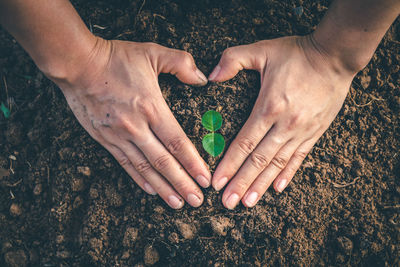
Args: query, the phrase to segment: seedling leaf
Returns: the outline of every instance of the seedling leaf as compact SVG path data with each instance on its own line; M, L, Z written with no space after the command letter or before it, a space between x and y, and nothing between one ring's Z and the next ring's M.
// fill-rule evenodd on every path
M222 135L218 133L209 133L203 137L202 143L203 147L211 156L215 157L222 153L224 149L225 145L225 141Z
M0 108L1 112L2 111L5 118L8 119L10 115L10 110L5 106L3 102L2 101Z
M203 116L202 119L202 123L205 128L210 131L215 131L222 127L222 118L221 114L216 111L212 110L208 110Z

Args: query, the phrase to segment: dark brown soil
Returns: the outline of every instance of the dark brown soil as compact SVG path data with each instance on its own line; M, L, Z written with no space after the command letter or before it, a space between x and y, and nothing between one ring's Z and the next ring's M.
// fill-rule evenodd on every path
M255 208L247 209L242 206L233 211L226 210L221 203L221 195L210 189L205 190L205 203L197 209L186 206L180 211L171 210L159 197L146 195L128 176L106 150L90 138L74 117L60 91L39 72L27 55L4 30L0 31L0 100L13 99L11 117L7 120L0 114L0 266L33 266L139 266L155 264L161 266L198 266L345 265L398 266L400 255L400 89L400 24L398 20L391 28L367 68L358 75L339 115L308 157L287 190L279 195L270 189ZM225 48L271 38L311 32L326 10L329 1L258 1L189 1L181 0L155 1L92 1L75 0L74 4L87 25L99 36L134 41L150 41L191 52L202 71L209 74ZM200 116L209 109L220 108L224 119L222 133L230 143L249 115L259 89L258 73L242 72L229 82L198 88L187 86L170 76L160 76L160 85L172 110L186 132L214 171L218 161L208 157L201 146L201 138L205 133L200 124ZM304 13L300 16L295 14L294 8L304 6Z

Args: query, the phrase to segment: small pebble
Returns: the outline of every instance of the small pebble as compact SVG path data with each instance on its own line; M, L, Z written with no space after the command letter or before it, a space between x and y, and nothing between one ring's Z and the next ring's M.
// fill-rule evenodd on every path
M121 259L125 260L129 258L130 256L130 255L129 251L125 251L125 253L124 251L121 257Z
M39 196L41 194L42 190L42 185L40 184L36 184L33 190L33 194L36 196Z
M16 204L17 203L12 203L10 207L10 211L11 215L15 216L19 216L23 213L22 212L20 205Z

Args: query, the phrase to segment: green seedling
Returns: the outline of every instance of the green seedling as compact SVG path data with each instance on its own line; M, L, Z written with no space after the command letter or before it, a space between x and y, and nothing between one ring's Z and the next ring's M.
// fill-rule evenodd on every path
M5 118L8 119L10 115L10 110L5 106L3 102L2 102L0 106L0 110L2 111Z
M202 120L202 124L205 128L211 132L203 137L202 142L203 147L211 156L215 157L219 155L223 152L225 145L225 140L221 134L214 132L221 128L222 124L222 118L221 114L213 110L209 110L203 115Z

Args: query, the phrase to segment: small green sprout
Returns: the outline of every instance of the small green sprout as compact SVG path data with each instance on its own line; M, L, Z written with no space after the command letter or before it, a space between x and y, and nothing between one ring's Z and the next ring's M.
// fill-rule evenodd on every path
M221 154L224 149L225 145L225 140L221 134L214 132L221 128L222 124L222 118L221 114L213 110L209 110L203 115L202 119L202 123L205 128L211 132L203 137L202 142L203 147L211 156L215 157Z
M0 106L0 110L2 111L5 118L8 119L10 115L10 110L5 106L3 102L2 102Z

